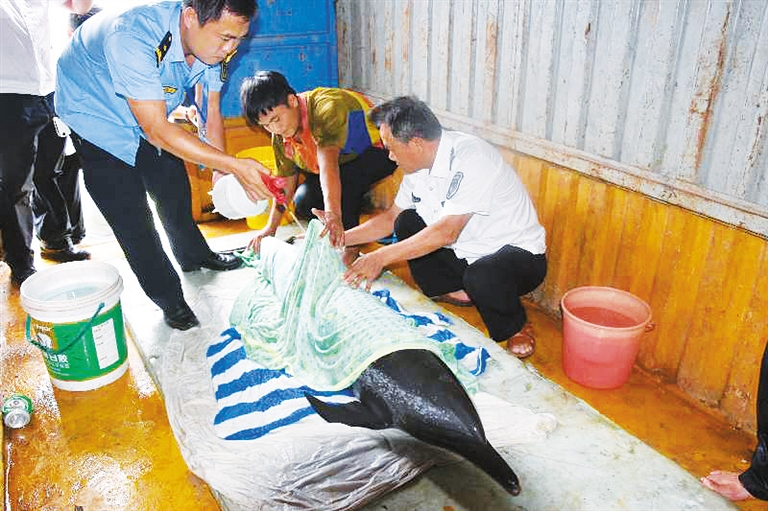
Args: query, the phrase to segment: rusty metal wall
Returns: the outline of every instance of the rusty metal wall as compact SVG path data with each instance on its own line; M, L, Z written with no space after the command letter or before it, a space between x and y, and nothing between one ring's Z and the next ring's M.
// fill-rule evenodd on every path
M447 127L471 131L504 147L588 174L768 237L768 21L768 3L764 0L614 0L337 0L337 18L340 85L365 92L377 100L413 93L430 104Z

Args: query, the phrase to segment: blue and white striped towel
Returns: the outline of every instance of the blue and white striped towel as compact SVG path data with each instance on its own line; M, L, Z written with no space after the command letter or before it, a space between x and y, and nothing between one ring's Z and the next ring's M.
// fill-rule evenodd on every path
M237 330L231 328L224 331L209 347L206 355L210 367L218 410L214 420L214 429L219 437L230 440L249 440L258 438L270 432L295 423L308 416L315 414L305 397L304 393L322 397L325 402L344 403L356 400L349 388L339 392L327 392L314 390L282 370L267 369L256 362L247 358L244 345ZM450 318L440 313L410 314L403 310L387 290L378 290L373 293L387 305L411 321L422 334L437 341L453 344L457 360L469 371L476 376L484 372L489 355L486 349L464 345L448 327L453 324Z

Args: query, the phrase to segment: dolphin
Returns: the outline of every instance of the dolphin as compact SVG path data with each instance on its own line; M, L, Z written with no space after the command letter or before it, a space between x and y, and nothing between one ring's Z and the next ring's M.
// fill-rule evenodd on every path
M521 492L519 479L506 462L487 440L477 411L459 380L440 358L430 351L421 349L407 349L393 352L378 359L365 370L351 387L358 401L345 404L328 404L306 393L306 397L315 411L328 422L375 429L397 428L424 442L456 453L474 464L495 480L510 494L517 495Z

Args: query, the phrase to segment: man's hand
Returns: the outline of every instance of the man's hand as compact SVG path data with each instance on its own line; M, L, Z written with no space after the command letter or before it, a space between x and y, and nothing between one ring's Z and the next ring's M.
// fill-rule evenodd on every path
M344 281L350 286L354 288L358 288L365 282L364 290L370 291L373 281L380 275L383 270L384 266L381 256L377 250L370 253L360 255L351 265L344 275Z
M729 472L716 470L711 472L708 476L700 478L704 486L728 499L732 501L739 501L748 499L753 497L744 487L738 477L740 475L734 472Z
M324 224L324 228L319 237L329 234L329 238L331 245L335 248L341 248L345 246L345 234L343 225L339 216L331 212L312 208L312 213Z
M248 244L248 248L252 250L254 253L258 254L260 250L260 246L261 242L265 237L274 236L276 231L267 227L257 231L257 232Z
M271 175L270 169L269 169L257 161L249 158L237 158L232 172L243 187L250 199L255 202L261 200L273 198L273 196L262 178L262 174Z
M185 116L188 122L189 122L197 128L199 129L200 116L197 108L194 104L185 109Z
M141 100L127 99L128 103L147 139L154 146L168 151L184 160L197 163L222 172L233 174L243 187L250 199L255 202L273 197L261 175L270 176L272 172L259 162L249 158L236 158L207 143L201 141L194 135L182 128L168 121L165 111L165 100Z

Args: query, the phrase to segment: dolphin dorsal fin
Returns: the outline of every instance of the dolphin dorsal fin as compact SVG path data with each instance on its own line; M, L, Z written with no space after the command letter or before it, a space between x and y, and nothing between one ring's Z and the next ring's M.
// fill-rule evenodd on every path
M324 419L330 423L342 423L351 426L364 427L372 429L384 429L392 427L391 417L383 417L376 413L359 401L355 401L343 404L328 404L306 393L305 396L315 411Z

